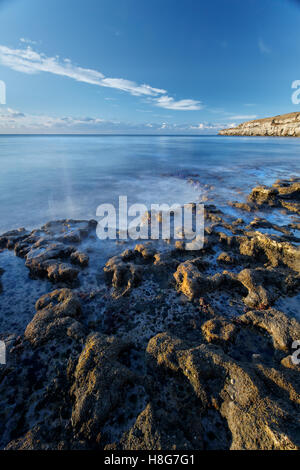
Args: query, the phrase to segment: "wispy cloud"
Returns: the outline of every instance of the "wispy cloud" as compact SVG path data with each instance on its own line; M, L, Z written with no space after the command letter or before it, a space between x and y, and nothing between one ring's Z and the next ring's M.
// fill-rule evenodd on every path
M155 96L159 94L163 94L167 92L161 89L155 88L145 84L139 85L132 81L127 80L120 78L103 78L101 81L101 86L106 87L118 89L123 91L128 92L135 96L139 96L143 95L148 96Z
M190 128L191 130L204 131L208 131L206 130L213 131L217 131L223 128L225 128L229 126L228 124L220 123L210 123L204 122L196 125L191 125Z
M91 69L87 69L73 65L69 59L66 59L60 63L58 57L47 57L46 55L35 52L29 45L26 49L12 49L5 46L0 46L0 63L16 71L28 74L34 74L40 72L46 72L75 79L75 80L96 85L100 85L101 81L105 76L101 73Z
M82 133L86 134L117 133L139 133L164 134L168 133L173 134L193 134L197 133L202 134L215 134L219 129L236 126L235 124L213 123L199 123L192 125L189 123L176 123L164 121L158 122L123 122L116 120L107 120L100 117L49 116L44 114L27 114L14 109L1 107L0 110L0 134L13 133L37 133L41 134L66 133L75 134Z
M267 44L266 46L266 43L261 39L259 39L258 44L259 49L262 54L270 54L271 52L271 50Z
M58 56L48 58L45 54L34 51L29 45L24 49L13 49L0 44L0 64L8 67L16 71L28 74L33 74L41 72L45 72L60 76L68 77L77 81L99 86L111 88L123 91L129 93L134 96L142 96L152 98L155 105L165 109L190 111L191 110L197 110L201 109L200 102L195 100L187 99L177 101L167 95L167 91L163 89L153 87L147 84L139 84L133 81L121 78L115 78L105 77L104 74L96 70L81 67L73 64L70 59L61 60ZM28 41L23 38L23 42Z
M174 98L173 98L166 95L160 97L155 100L156 104L156 106L166 109L173 110L179 110L183 111L190 110L188 111L195 110L199 110L203 108L200 101L198 101L190 99L175 101Z
M234 120L250 120L255 119L259 116L255 115L233 115L232 117L231 115L229 119Z
M20 42L26 44L33 45L37 44L37 41L32 40L27 38L22 38L24 37L20 38Z
M10 108L0 108L0 130L35 130L43 131L47 130L63 128L65 129L74 128L94 127L109 121L106 121L99 118L83 117L76 118L67 116L68 117L53 117L45 115L38 115L26 114Z

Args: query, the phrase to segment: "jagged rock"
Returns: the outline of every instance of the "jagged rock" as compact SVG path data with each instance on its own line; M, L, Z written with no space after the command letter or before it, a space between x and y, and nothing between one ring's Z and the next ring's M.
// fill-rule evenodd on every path
M266 204L275 206L276 204L277 206L277 200L278 190L275 188L268 188L265 186L261 186L259 187L253 188L251 193L249 196L249 201L257 204L260 205Z
M292 355L289 355L287 356L281 360L281 365L287 368L292 369L298 372L300 372L300 365L294 362Z
M272 223L265 219L257 217L255 217L246 228L250 230L254 228L260 228L273 229L277 231L281 232L287 235L290 235L290 231L286 227L282 227Z
M143 411L141 412L132 428L126 433L122 437L120 443L122 449L127 450L161 450L167 447L162 447L162 439L160 431L155 418L154 413L153 406L149 403Z
M37 301L36 306L37 313L27 327L25 331L24 336L35 348L53 339L59 341L63 341L72 338L78 341L82 340L86 333L84 326L76 320L81 316L81 305L75 294L70 289L59 289L42 297Z
M225 252L222 252L218 257L217 259L218 263L223 264L227 264L231 265L236 264L236 259L229 254Z
M277 188L278 193L278 197L281 199L285 199L289 200L290 199L300 201L300 182L298 181L294 182L293 180L280 181L279 179L273 186L273 187Z
M280 294L281 280L281 276L276 272L260 268L256 269L245 269L238 274L237 278L248 290L248 295L244 299L245 304L251 307L256 307L260 306L265 308L272 304Z
M13 249L16 243L17 243L25 238L29 235L29 232L24 228L19 228L19 229L6 232L0 236L0 249L2 248L6 248Z
M286 201L281 201L281 206L291 212L294 212L300 215L300 203L296 202Z
M234 337L237 331L237 327L232 322L228 321L224 318L214 318L207 321L202 325L201 329L204 336L207 342L212 342L221 343L233 340Z
M46 224L40 229L29 232L22 228L5 234L0 239L0 248L14 248L16 255L26 259L25 263L33 276L42 277L47 277L54 282L66 282L71 283L77 278L79 271L71 266L68 262L79 265L83 267L87 266L89 259L87 255L77 250L70 243L79 243L94 230L96 222L92 221L60 220L62 221L53 221Z
M238 209L243 210L249 212L251 212L255 210L256 208L254 204L240 202L234 201L229 201L229 205Z
M57 240L65 243L78 243L88 236L88 234L96 228L97 222L93 220L88 221L82 220L63 219L65 220L53 221L49 222L40 228L52 237L55 236Z
M169 273L176 269L179 264L179 261L175 258L174 258L170 252L165 252L167 253L156 253L154 256L154 261L153 265L156 273L159 273L167 278ZM204 262L203 265L204 267Z
M122 403L122 398L124 394L124 390L127 384L133 383L137 380L135 374L131 371L119 361L119 356L130 348L130 343L123 342L115 337L109 337L96 333L89 336L77 364L74 375L74 383L72 387L71 392L74 397L75 401L72 413L72 424L76 433L88 439L95 439L99 433L104 422L115 407Z
M155 254L155 250L148 246L143 244L137 244L135 247L135 252L141 253L144 259L147 260L152 260Z
M292 342L300 339L300 325L296 319L288 317L283 313L274 309L269 309L265 311L254 311L248 312L239 318L240 322L247 324L268 332L272 338L273 342L275 348L286 351L290 351L291 349Z
M293 386L286 376L280 381L280 374L276 374L269 386L265 379L267 368L258 364L248 365L234 361L218 347L210 345L191 346L179 339L166 333L162 333L151 339L148 345L147 350L149 364L152 368L160 370L164 374L168 372L189 382L195 395L200 399L203 407L198 409L197 418L200 422L204 418L209 406L213 406L226 422L231 434L230 449L298 449L300 444L299 434L297 430L299 415L295 410L293 402L296 398ZM290 392L291 402L284 402L278 398L274 392L271 384L275 380L277 384Z
M282 182L280 180L271 187L263 186L254 187L248 197L248 202L229 202L230 205L239 209L248 211L249 212L259 209L266 208L280 208L282 207L292 212L300 213L300 181L287 180Z
M10 442L5 448L5 450L14 451L18 450L27 451L38 450L42 451L49 450L54 450L53 446L49 441L49 429L45 426L41 425L37 425L32 429L30 430L23 436Z
M222 273L218 273L212 276L206 276L201 273L198 268L202 263L201 259L197 259L192 261L187 261L179 265L174 275L178 291L183 293L187 297L192 300L206 293L212 292L219 289L230 289L234 288L237 289L243 293L244 291L242 283L237 278L235 274L225 271Z
M77 264L84 267L89 265L89 256L82 252L76 251L70 254L70 261L75 264Z
M178 266L177 271L173 274L178 287L178 290L191 300L198 296L205 290L207 285L205 277L203 274L201 274L197 266L194 262L190 261L186 261Z
M143 272L142 267L129 260L131 260L133 255L132 253L124 253L120 256L116 256L110 259L106 264L104 268L105 277L107 282L112 285L116 289L122 289L124 294L133 287L137 286L141 281Z
M269 236L257 232L253 237L238 237L239 249L241 254L249 257L253 260L264 263L269 262L271 266L275 267L282 266L287 266L300 273L300 251L299 247L296 247L287 242L278 241L275 237Z
M52 263L50 260L48 268L47 269L47 275L50 281L57 282L63 281L68 282L70 283L76 279L79 273L79 270L73 267L67 263ZM48 263L45 263L44 266L46 267Z

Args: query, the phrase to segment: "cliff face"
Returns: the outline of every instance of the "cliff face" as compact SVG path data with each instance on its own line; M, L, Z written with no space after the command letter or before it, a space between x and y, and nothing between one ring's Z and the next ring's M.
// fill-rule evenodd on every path
M220 131L218 135L241 136L277 136L300 137L300 112L291 113L268 118L249 121L241 124L234 128L225 129Z

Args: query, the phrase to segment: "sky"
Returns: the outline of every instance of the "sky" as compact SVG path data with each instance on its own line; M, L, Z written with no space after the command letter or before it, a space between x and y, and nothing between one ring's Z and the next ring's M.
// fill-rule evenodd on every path
M0 0L0 133L68 133L165 134L212 134L225 127L232 127L244 121L300 110L292 101L292 83L300 78L300 1L292 0L52 0Z

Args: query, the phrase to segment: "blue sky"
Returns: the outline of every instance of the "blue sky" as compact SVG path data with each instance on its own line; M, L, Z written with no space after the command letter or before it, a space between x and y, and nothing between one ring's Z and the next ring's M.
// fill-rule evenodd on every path
M300 110L291 100L293 80L300 80L300 43L299 38L300 2L288 0L48 0L0 0L0 79L6 83L6 104L0 105L0 133L184 133L201 134L216 133L219 128L234 125L246 120Z

